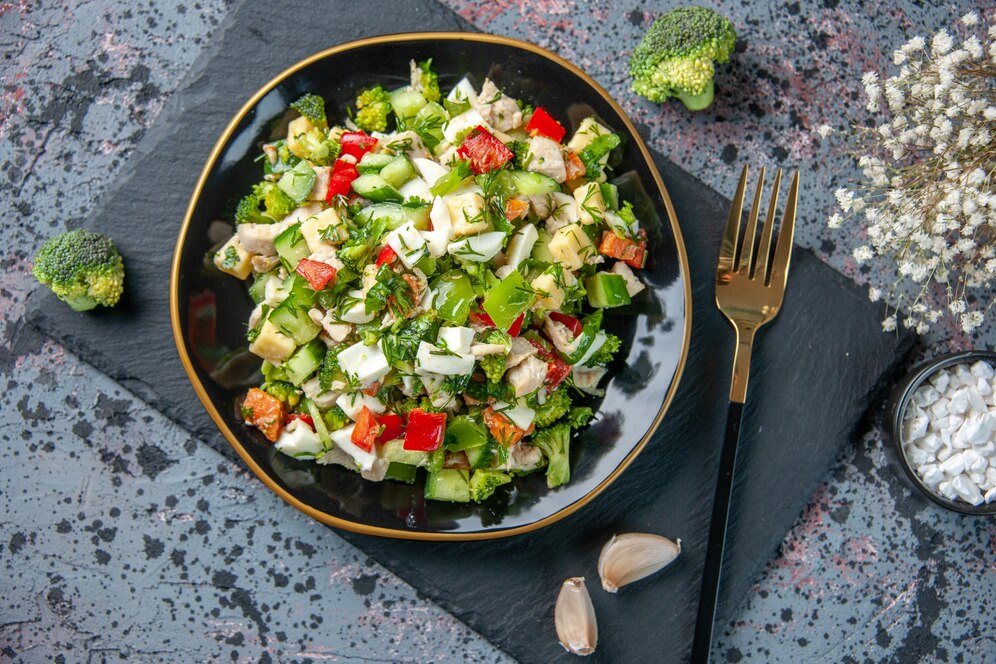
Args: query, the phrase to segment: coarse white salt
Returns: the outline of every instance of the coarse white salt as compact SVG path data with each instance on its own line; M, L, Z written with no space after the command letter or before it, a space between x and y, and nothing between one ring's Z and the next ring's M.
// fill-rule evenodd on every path
M996 502L996 370L990 362L977 361L970 364L964 363L937 372L918 387L909 400L903 420L903 450L910 465L928 489L950 500L976 505Z

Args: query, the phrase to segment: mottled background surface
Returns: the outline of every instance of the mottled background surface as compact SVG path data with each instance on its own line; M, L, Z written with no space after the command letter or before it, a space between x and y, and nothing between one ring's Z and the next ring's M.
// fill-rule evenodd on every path
M25 661L508 661L502 653L329 531L285 505L253 478L84 363L21 324L24 297L32 287L29 261L45 237L82 224L197 57L211 44L233 4L213 0L180 4L155 0L131 5L97 0L76 3L0 3L0 215L5 241L0 249L0 369L5 377L0 424L0 660ZM445 3L482 30L536 41L581 65L623 103L650 143L721 192L732 192L741 163L799 168L805 176L797 241L859 282L884 275L881 265L858 271L848 257L859 237L824 228L834 189L854 172L847 156L815 139L815 127L864 117L857 80L864 69L887 68L892 49L912 34L932 32L974 7L992 14L994 3L806 2L713 3L731 17L741 36L734 62L720 71L718 100L708 112L691 116L679 105L653 106L629 94L625 60L651 21L672 3L478 0ZM886 468L880 431L873 427L837 463L716 645L721 662L996 661L996 523L947 514L911 495ZM992 330L973 340L943 326L926 338L921 355L995 342ZM339 20L332 4L292 20ZM179 224L179 220L135 220L141 223Z

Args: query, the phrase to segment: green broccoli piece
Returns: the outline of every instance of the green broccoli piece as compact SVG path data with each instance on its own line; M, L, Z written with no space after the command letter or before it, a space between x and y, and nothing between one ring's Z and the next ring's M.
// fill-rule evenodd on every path
M322 391L329 391L333 382L337 380L348 382L339 364L338 359L339 352L348 346L345 344L341 344L328 350L325 355L321 366L319 370L319 386Z
M297 156L307 160L318 166L327 166L332 164L339 156L341 149L339 142L330 138L324 129L315 128L296 136L297 142L295 148Z
M354 121L359 128L368 131L378 131L383 132L387 130L388 118L392 110L389 93L382 86L378 85L360 92L355 103L357 111Z
M588 360L584 365L591 367L607 365L611 361L621 345L621 339L617 336L607 332L605 342Z
M548 464L546 473L548 487L553 488L569 482L570 478L570 462L569 453L571 429L567 423L560 423L548 428L538 430L532 435L531 443L542 450L548 459Z
M656 20L632 55L630 62L630 73L633 78L632 91L654 102L663 102L672 97L680 99L689 110L702 110L712 103L714 95L714 63L725 63L735 48L736 35L733 23L712 9L696 6L671 10Z
M342 408L336 405L331 408L324 414L323 418L329 431L336 431L346 426L351 420L342 409Z
M265 382L261 388L269 394L283 402L291 409L295 407L300 403L301 395L297 388L292 383L281 381Z
M477 470L472 475L470 481L470 494L471 500L478 502L482 502L489 498L495 492L497 488L511 481L511 476L503 472L487 470Z
M237 207L235 217L237 223L274 223L279 221L292 211L297 205L294 200L272 182L264 182L254 185L250 193L241 199Z
M546 401L536 409L534 424L538 427L547 427L568 413L571 406L571 399L566 390L559 389L547 396Z
M37 280L48 287L74 310L80 312L90 310L99 305L110 307L116 305L122 294L125 273L123 259L111 239L103 234L81 229L61 233L46 241L35 257L32 273Z
M501 379L505 372L507 367L507 354L496 353L495 354L487 355L480 357L478 361L487 378L490 383L498 383ZM507 348L511 348L511 336L505 332L497 329L492 329L484 333L481 338L481 343L488 344L499 344L503 345Z
M412 87L420 92L428 102L439 102L442 97L437 73L431 69L432 60L431 59L418 63L412 74Z
M325 126L327 121L325 107L325 101L321 96L308 93L289 105L295 110L310 121L317 126Z
M585 426L590 422L594 415L593 410L589 407L586 406L582 407L572 407L567 416L567 422L571 427L573 429L579 429Z

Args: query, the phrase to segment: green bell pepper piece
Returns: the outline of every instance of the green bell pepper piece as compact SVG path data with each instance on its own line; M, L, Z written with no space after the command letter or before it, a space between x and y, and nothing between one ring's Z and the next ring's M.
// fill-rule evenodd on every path
M430 189L433 196L443 196L458 188L464 180L472 175L469 162L467 161L458 161L451 169L451 170L437 180Z
M463 325L466 321L475 298L474 289L468 277L459 270L452 270L442 275L433 282L433 287L436 292L435 307L439 316L457 326Z
M535 298L535 294L518 271L513 271L504 279L493 287L484 299L483 308L491 318L497 328L504 331L509 329L519 315L527 310Z
M475 422L473 418L464 415L455 417L446 425L444 446L450 451L460 451L480 446L487 443L487 435L482 426Z

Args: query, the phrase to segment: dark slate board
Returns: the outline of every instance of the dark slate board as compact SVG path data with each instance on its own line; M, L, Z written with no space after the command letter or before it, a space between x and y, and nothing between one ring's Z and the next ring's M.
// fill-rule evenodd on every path
M561 580L574 574L588 577L599 618L602 639L593 661L681 661L688 653L719 449L723 436L733 333L713 304L712 277L727 200L660 156L657 162L675 205L689 254L694 295L692 345L679 392L659 432L623 477L588 507L558 524L525 536L485 543L443 544L384 540L345 533L347 538L518 659L527 662L570 661L554 640L551 609ZM200 406L177 358L168 321L168 279L172 250L190 192L217 136L242 102L274 73L305 56L341 41L377 34L419 30L469 30L473 28L431 0L402 3L379 1L354 2L350 34L329 34L321 24L275 24L266 17L290 14L296 3L280 0L242 5L227 20L214 52L197 61L186 86L174 96L88 225L116 237L128 264L127 302L114 311L78 316L41 289L31 295L27 319L232 459L234 454ZM809 499L843 445L850 441L868 405L875 402L883 376L888 377L910 348L912 337L881 334L878 308L871 306L858 288L803 249L796 251L783 314L758 338L728 541L729 549L720 617L728 619ZM652 531L683 539L684 553L666 572L612 596L600 591L595 564L600 547L613 532ZM257 56L261 48L267 52L265 67Z

